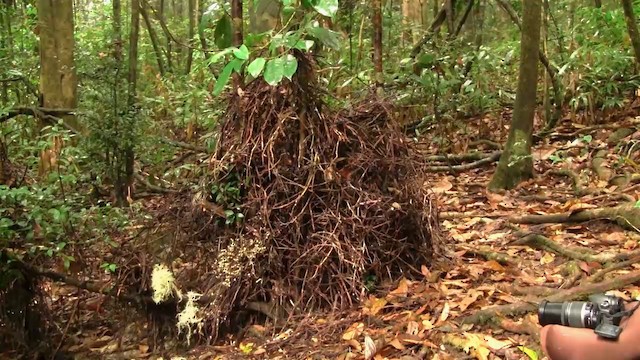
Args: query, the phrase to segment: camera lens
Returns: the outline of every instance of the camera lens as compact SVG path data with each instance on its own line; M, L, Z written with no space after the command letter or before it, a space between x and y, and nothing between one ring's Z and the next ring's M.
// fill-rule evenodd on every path
M577 328L595 328L597 321L597 314L595 314L593 307L593 303L587 302L573 302L551 303L547 301L543 301L539 306L538 313L539 321L542 326L553 324L555 324Z

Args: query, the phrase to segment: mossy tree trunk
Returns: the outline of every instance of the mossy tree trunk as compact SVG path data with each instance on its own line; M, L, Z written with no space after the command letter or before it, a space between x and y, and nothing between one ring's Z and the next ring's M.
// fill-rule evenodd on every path
M633 8L633 1L629 0L622 0L622 4L625 16L625 19L628 31L633 48L637 66L640 65L640 35L636 21Z
M536 95L538 76L538 58L540 38L542 0L525 0L523 4L523 16L521 38L521 53L518 83L511 127L506 145L492 179L489 184L489 190L506 189L512 189L521 182L533 176L533 162L531 154L533 126L533 120L536 103Z

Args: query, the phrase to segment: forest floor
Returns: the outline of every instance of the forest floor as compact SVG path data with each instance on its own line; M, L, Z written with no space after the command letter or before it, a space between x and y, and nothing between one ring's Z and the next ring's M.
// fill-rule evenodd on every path
M578 296L610 290L613 294L629 299L640 296L640 263L640 237L638 229L640 189L638 159L640 140L637 117L626 114L606 125L580 126L563 123L533 149L536 176L513 190L491 194L486 187L495 168L495 144L488 141L459 141L448 153L466 153L476 150L486 155L468 157L467 162L443 165L439 150L430 145L424 147L434 165L422 181L437 194L443 238L450 245L451 259L437 265L415 264L424 277L380 286L357 308L345 313L311 316L290 321L285 331L272 331L268 325L253 325L245 329L241 337L229 336L214 346L199 345L188 350L177 340L148 339L146 320L125 310L115 315L90 304L102 304L102 295L83 295L72 310L78 318L78 332L68 331L66 351L77 354L76 358L185 358L189 359L266 358L272 359L317 358L344 359L541 359L538 335L537 306L542 299L549 298L556 301L575 300ZM506 136L506 124L499 132L491 130L497 119L487 117L468 122L468 128L460 130L456 137L465 139L464 133L494 133L488 139L502 145ZM637 216L635 225L618 221L626 216ZM66 297L79 296L75 290L68 289ZM493 155L493 161L481 161ZM622 205L626 207L601 212Z

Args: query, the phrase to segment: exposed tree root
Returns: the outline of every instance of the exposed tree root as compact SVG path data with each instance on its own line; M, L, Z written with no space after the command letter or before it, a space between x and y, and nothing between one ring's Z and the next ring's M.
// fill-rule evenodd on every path
M501 318L498 323L500 327L510 332L518 334L528 335L533 338L535 343L539 343L539 330L537 325L526 319L524 319L520 322L516 322L510 319Z
M462 247L466 252L472 254L476 255L481 256L487 260L493 260L503 265L514 265L515 263L511 256L507 254L497 252L487 247L476 248L468 247Z
M449 172L456 173L477 168L481 167L487 164L493 163L499 159L502 151L496 151L488 157L466 164L456 165L449 165L431 166L425 167L425 170L429 172Z
M431 162L437 162L458 163L466 161L476 161L484 159L491 157L495 153L486 153L477 151L479 152L473 152L461 154L443 155L437 155L427 156L424 160Z
M583 280L583 283L593 283L601 281L604 276L609 273L616 270L622 269L637 263L640 262L640 255L637 255L628 260L612 264L600 270L589 277Z
M597 151L593 158L591 163L593 170L600 180L608 182L612 176L612 171L605 166L606 162L606 158L608 154L607 150L604 149Z
M439 219L444 220L450 220L464 218L482 217L487 218L506 218L510 214L502 213L488 213L484 214L475 212L441 212L439 215Z
M625 204L614 207L607 207L595 209L590 209L557 214L516 216L508 218L510 222L520 224L564 223L589 221L593 220L608 219L616 222L621 226L625 228L637 231L640 229L640 208L634 207L634 204Z
M460 319L460 323L465 324L482 324L498 316L506 316L524 313L535 310L540 302L545 299L551 302L559 302L572 300L596 293L600 293L615 289L619 289L636 282L640 281L640 271L634 271L605 281L600 283L589 283L565 290L558 291L554 294L544 298L539 298L535 301L493 306L479 311L469 316Z
M565 176L571 179L573 184L572 188L574 193L578 196L582 196L595 193L599 191L599 189L594 189L584 188L582 181L579 175L573 171L569 169L558 169L554 170L550 170L548 174L559 176Z
M565 277L565 279L560 286L561 289L565 289L573 287L578 281L582 276L582 271L578 265L575 261L569 261L565 266L562 272Z
M496 150L500 150L502 149L502 145L500 143L485 139L480 139L472 142L468 145L473 146L484 145L488 147Z
M591 249L574 247L570 248L557 243L550 239L540 234L529 234L512 243L512 245L526 245L534 248L553 252L559 255L575 260L579 260L587 262L596 262L601 264L621 261L640 256L640 251L636 251L628 253L608 254L593 254Z

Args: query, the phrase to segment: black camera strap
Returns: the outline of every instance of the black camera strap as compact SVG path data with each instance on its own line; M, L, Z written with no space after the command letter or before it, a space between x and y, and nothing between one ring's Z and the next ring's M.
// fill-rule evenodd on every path
M629 309L630 310L621 311L617 313L612 315L613 318L617 318L630 317L640 306L640 301L638 301L633 308Z

